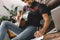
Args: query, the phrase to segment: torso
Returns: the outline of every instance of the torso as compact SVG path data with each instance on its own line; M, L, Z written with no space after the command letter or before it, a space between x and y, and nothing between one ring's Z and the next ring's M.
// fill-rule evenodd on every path
M28 16L27 26L28 25L39 26L40 25L40 21L42 18L41 14L39 12L39 7L38 3L34 3L31 7L27 7L26 10L30 10L30 12Z
M40 4L36 2L35 2L31 5L33 6L27 7L29 6L25 6L25 10L28 11L30 11L27 19L27 24L26 25L30 26L28 25L33 26L37 26L35 27L40 26L42 26L40 24L40 20L44 18L42 18L42 13L40 13L39 9L41 10L45 7L41 7L45 5L41 4ZM41 8L39 8L39 7L40 7Z

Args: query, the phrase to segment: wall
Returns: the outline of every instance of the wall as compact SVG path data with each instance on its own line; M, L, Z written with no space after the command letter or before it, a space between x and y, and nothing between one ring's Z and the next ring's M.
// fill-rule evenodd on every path
M10 16L9 12L3 7L4 4L7 8L12 9L15 7L15 6L19 6L19 7L18 11L22 9L25 4L22 2L20 1L22 0L0 0L0 17L4 15L6 16ZM13 4L13 8L12 7Z

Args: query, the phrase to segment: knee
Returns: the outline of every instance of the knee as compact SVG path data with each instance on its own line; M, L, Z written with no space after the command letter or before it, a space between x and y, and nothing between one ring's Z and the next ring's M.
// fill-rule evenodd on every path
M5 25L8 24L8 21L2 21L1 25Z

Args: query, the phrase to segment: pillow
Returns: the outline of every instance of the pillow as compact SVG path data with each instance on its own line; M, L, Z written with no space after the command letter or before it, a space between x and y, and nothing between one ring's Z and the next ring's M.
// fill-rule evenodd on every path
M45 3L50 9L52 9L58 6L59 4L60 6L60 0L50 0Z

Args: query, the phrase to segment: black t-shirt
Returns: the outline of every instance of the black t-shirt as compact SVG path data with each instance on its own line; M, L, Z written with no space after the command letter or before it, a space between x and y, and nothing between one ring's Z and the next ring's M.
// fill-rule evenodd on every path
M43 19L42 14L47 13L49 13L48 7L43 4L37 3L39 2L34 1L32 5L30 7L26 6L22 9L25 11L30 11L28 16L27 25L36 26L40 26L40 20Z

